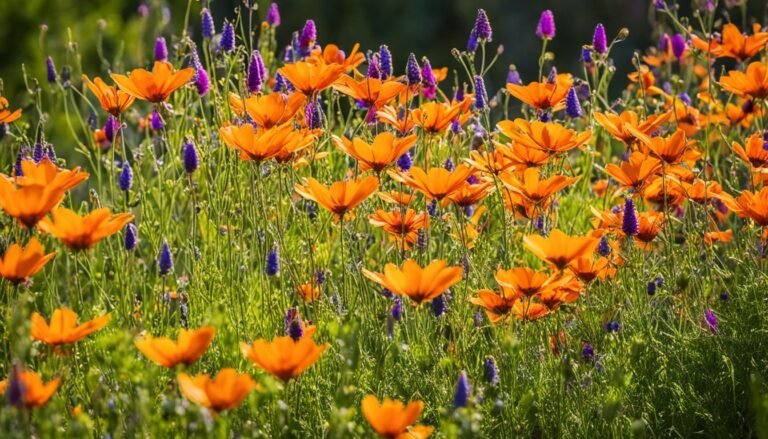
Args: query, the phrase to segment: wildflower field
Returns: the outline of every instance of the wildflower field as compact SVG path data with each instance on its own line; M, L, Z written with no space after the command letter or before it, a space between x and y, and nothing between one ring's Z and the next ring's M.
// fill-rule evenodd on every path
M76 40L48 56L45 70L18 69L22 90L0 89L0 392L2 437L473 437L643 437L768 438L768 29L764 17L749 17L745 1L694 1L686 17L673 1L647 1L658 45L635 49L629 75L618 75L613 53L631 32L595 24L592 41L574 41L570 50L581 57L576 71L558 70L560 55L547 49L566 10L546 10L521 33L536 34L541 45L537 77L522 76L493 34L494 19L479 8L465 45L452 51L452 65L431 65L428 53L392 54L384 40L379 47L341 46L326 40L311 18L286 41L277 37L282 14L303 14L277 3L246 1L225 18L211 14L209 1L188 1L181 33L164 28L162 2L139 5L138 12L155 42L134 65L100 49L101 64L84 65ZM505 78L490 73L496 64L510 65Z

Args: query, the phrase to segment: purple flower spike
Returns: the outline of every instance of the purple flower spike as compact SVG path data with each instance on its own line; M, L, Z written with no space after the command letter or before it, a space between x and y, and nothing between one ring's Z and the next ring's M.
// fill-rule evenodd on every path
M569 117L574 118L580 118L582 115L582 109L575 88L571 87L567 95L566 100L566 113Z
M210 12L207 8L204 8L201 13L202 16L201 21L202 34L203 38L207 39L211 39L215 34L215 27L214 22L212 16Z
M234 51L235 47L235 33L233 25L229 21L225 22L221 37L220 46L221 50L225 52L230 52Z
M682 34L678 33L672 37L670 42L674 56L679 60L681 59L685 52L687 47L687 44Z
M607 51L607 41L606 32L602 22L595 27L593 36L592 45L594 50L599 54L604 55Z
M622 225L622 230L625 234L629 236L633 236L637 234L639 229L638 219L637 218L633 200L631 198L627 198L625 202Z
M46 69L47 81L52 84L56 82L57 78L55 67L53 60L49 55L46 59Z
M478 9L478 11L475 23L473 30L478 40L482 42L491 41L492 35L492 30L486 12L482 9Z
M546 39L554 39L556 31L554 16L551 10L544 10L541 15L536 29L536 35L541 38Z
M308 51L314 46L317 36L317 31L316 26L314 21L310 19L311 20L307 20L304 26L300 35L299 41L300 49Z
M160 276L165 276L173 270L173 259L171 251L167 240L163 240L160 253L158 257L158 266Z
M120 190L124 192L129 191L133 184L133 173L131 167L127 161L123 163L123 166L118 178L118 185Z
M408 85L412 86L421 83L422 79L421 71L415 56L412 52L408 59L406 69L406 76Z
M468 405L471 392L471 385L465 371L462 371L459 376L455 389L454 396L454 408L458 408L465 407Z
M197 150L193 142L189 141L190 142L185 142L182 148L182 156L184 167L186 172L190 174L197 170L199 166L199 158Z
M474 76L475 90L475 108L479 110L486 110L488 107L488 97L486 92L486 88L482 77L478 75Z
M168 50L166 41L164 37L161 36L156 39L154 49L154 61L162 61L164 62L168 60Z
M248 67L246 83L247 83L247 88L250 93L257 93L261 91L261 88L265 78L264 78L263 74L265 70L263 60L259 51L258 50L254 50L251 56L250 62Z
M381 45L379 49L379 61L381 73L383 79L389 78L393 73L392 55L387 45Z
M150 118L150 127L155 131L159 131L163 129L164 128L164 124L162 119L159 113L156 108L155 108Z
M706 309L705 311L704 320L709 330L713 333L718 333L718 321L715 315L711 309Z
M273 27L278 27L281 23L281 18L278 7L277 3L271 3L268 9L266 16L266 20L269 25Z

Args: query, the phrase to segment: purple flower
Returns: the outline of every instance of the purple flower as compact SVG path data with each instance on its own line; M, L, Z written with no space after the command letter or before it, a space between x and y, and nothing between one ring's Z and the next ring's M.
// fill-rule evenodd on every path
M450 129L452 133L457 134L457 135L462 133L463 131L460 120L456 118L451 122Z
M461 371L455 387L453 404L454 408L458 408L465 407L468 405L471 392L471 385L468 379L467 375L465 371Z
M410 53L408 59L406 67L406 74L407 84L411 86L418 84L422 81L421 71L415 56L413 53Z
M20 378L21 371L21 367L18 363L14 362L8 382L6 393L6 397L9 405L19 408L24 405L26 390L23 382Z
M265 79L264 77L265 67L261 54L258 50L254 50L252 53L247 73L246 85L250 93L256 93L260 92L263 83Z
M214 22L212 16L210 12L207 8L203 8L201 14L202 16L201 21L202 35L204 39L211 39L215 34L215 27Z
M267 256L265 271L268 276L275 276L279 271L279 256L278 249L275 247L270 250Z
M592 49L588 48L589 47L584 47L583 49L582 47L581 57L581 61L585 64L589 65L593 63L592 53Z
M536 35L541 38L546 39L550 39L554 38L556 31L554 16L551 10L544 10L541 14L536 30Z
M325 120L325 115L323 111L322 106L319 101L315 100L308 103L305 110L305 118L308 128L313 129L319 129L323 127Z
M436 217L438 213L437 208L438 208L438 204L436 199L432 199L427 205L427 210L430 217Z
M651 296L655 295L657 287L657 284L653 281L652 281L647 284L647 294Z
M422 60L421 76L423 89L422 89L424 96L428 99L434 99L436 95L437 87L437 82L433 71L430 63L427 57L423 57Z
M478 38L475 29L473 29L470 33L467 43L467 51L471 53L477 52L476 51L478 47Z
M410 155L411 154L407 152L398 158L397 163L398 168L403 171L409 171L412 166L412 160Z
M507 75L506 82L507 83L509 84L522 85L522 81L519 73L514 65L510 65L509 68Z
M44 151L44 147L42 143L36 143L33 148L32 157L33 160L35 164L39 164L43 159L45 154Z
M478 75L474 75L475 93L475 108L479 110L486 110L488 107L488 97L486 92L486 88L482 77Z
M675 57L679 60L681 59L687 47L687 44L682 34L678 33L671 37L671 44L673 53Z
M718 321L715 315L711 309L707 308L705 311L704 320L709 330L713 333L718 333Z
M278 92L286 92L287 90L288 81L279 73L275 73L275 84L273 88L273 91Z
M317 32L315 22L311 20L307 20L301 32L299 39L299 48L308 53L310 49L314 46L317 36Z
M484 360L484 378L491 386L495 386L500 382L498 367L495 360L493 356L486 356Z
M51 84L56 83L57 77L55 66L53 60L49 55L46 59L46 67L47 81Z
M604 325L604 329L609 333L613 332L618 333L621 329L621 324L616 320L612 320Z
M628 236L635 236L638 232L639 226L633 201L630 197L625 200L622 223L622 231Z
M367 73L367 77L371 79L382 79L382 75L379 62L379 57L378 53L374 53L369 59Z
M154 61L168 61L168 50L165 38L161 36L156 38L154 49Z
M52 163L56 163L56 154L53 145L47 145L46 148L46 154L48 158Z
M269 25L274 27L278 27L281 23L281 19L277 3L272 2L267 11L266 20Z
M137 228L133 223L129 223L126 227L125 237L124 244L126 251L131 251L135 249L137 245L138 241L138 232Z
M483 326L484 322L484 317L482 312L478 311L474 314L473 318L473 322L476 329Z
M602 236L600 240L597 250L600 255L604 257L606 257L611 254L612 249L610 245L606 236Z
M382 78L385 79L390 77L393 73L392 55L387 45L381 45L379 49L379 64Z
M142 3L138 6L137 11L138 13L141 17L146 18L149 14L149 8L147 4L143 3Z
M156 108L155 108L150 118L150 127L155 131L159 131L163 129L164 128L164 124L162 119L159 113Z
M580 118L582 115L582 109L575 88L571 87L567 95L566 100L566 114L571 118Z
M291 337L295 341L301 339L304 334L304 326L301 318L296 308L289 308L286 314L285 319L285 331L287 335Z
M196 71L194 81L195 86L199 96L205 96L208 92L210 88L210 84L209 77L206 71L200 62L195 50L193 58L193 66Z
M683 92L678 95L679 100L683 102L686 106L690 106L692 105L692 101L690 97L687 93Z
M592 361L594 358L594 350L593 346L589 343L585 343L583 346L582 351L582 358L586 361Z
M230 22L226 21L223 28L221 36L220 45L221 50L225 52L230 52L234 51L235 47L235 33L233 25Z
M606 54L607 50L607 38L605 29L602 23L599 23L595 28L593 36L592 45L593 49L599 54L602 55Z
M127 161L123 163L123 166L118 178L118 185L120 190L126 192L130 190L132 186L133 182L133 176L132 169Z
M108 141L113 142L116 137L120 127L119 122L114 116L110 115L107 118L104 128L104 135Z
M402 317L402 302L400 297L395 297L394 300L391 310L391 314L392 318L396 321L400 321Z
M477 15L473 30L472 32L476 35L477 39L482 42L491 41L492 37L492 30L486 12L482 9L478 9Z
M185 171L190 174L197 170L199 166L199 158L197 150L193 142L189 141L183 144L182 149L182 157L184 165Z
M665 0L654 0L654 5L655 9L660 10L662 11L666 9L666 4Z
M173 270L173 259L171 251L168 242L164 238L158 258L158 263L159 273L161 276L165 276Z
M444 169L448 170L449 172L453 172L453 171L455 168L455 163L452 158L451 159L450 157L445 160L443 165Z
M445 296L445 294L441 294L441 295L433 299L430 304L432 309L433 314L437 317L441 317L446 313L447 309L447 302Z

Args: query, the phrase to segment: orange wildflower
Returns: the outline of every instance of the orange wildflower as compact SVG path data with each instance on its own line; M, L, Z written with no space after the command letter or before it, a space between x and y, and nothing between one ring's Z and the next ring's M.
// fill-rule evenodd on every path
M350 140L345 137L333 137L334 142L337 147L360 162L360 167L362 171L372 170L377 173L379 173L396 161L404 154L415 144L417 139L415 135L411 135L406 137L396 137L393 133L387 132L382 132L376 136L370 144L364 140L357 137Z
M424 406L423 402L417 400L408 402L407 405L399 401L385 398L380 402L376 396L372 395L368 395L362 399L361 406L364 417L378 435L382 437L392 439L413 437L408 435L410 427L417 421L423 410ZM413 427L419 429L419 438L426 438L432 433L432 427L418 426Z
M180 391L187 399L196 404L218 412L235 408L246 398L251 391L258 387L257 383L246 373L240 374L233 368L222 368L212 380L208 374L197 375L193 377L185 373L178 374L177 379Z
M316 301L320 296L320 291L314 284L310 283L306 283L297 286L297 292L299 296L306 303L310 303Z
M638 115L633 111L628 110L619 114L595 112L593 115L596 121L613 137L629 146L636 144L639 140L648 140L653 133L657 131L660 127L672 117L672 112L667 112L648 116L645 120L641 121Z
M546 306L539 302L534 301L532 298L525 300L521 299L515 302L512 311L518 320L529 321L533 321L546 316L550 313L550 309Z
M453 171L449 171L443 168L430 168L426 173L422 168L415 166L410 169L409 173L405 173L391 174L395 179L423 193L427 198L441 201L452 193L462 189L464 182L473 174L474 169L466 165L460 164Z
M550 108L554 111L558 111L565 108L565 98L573 83L572 75L568 74L558 74L554 82L547 81L543 82L538 82L534 81L526 85L520 85L509 83L506 86L507 91L514 97L538 110L546 110Z
M488 318L492 323L496 324L501 322L508 318L519 297L511 294L505 294L506 289L502 288L502 293L500 294L490 290L484 289L477 292L477 297L469 298L470 303L482 307L485 311Z
M646 212L638 213L638 232L634 237L636 241L636 246L647 251L652 248L652 242L660 232L661 232L664 220L664 214L661 212L652 211Z
M313 95L330 87L343 75L346 70L345 66L336 64L314 63L301 61L292 64L288 64L279 69L278 72L291 82L295 89L308 96Z
M532 203L540 205L548 200L553 194L574 183L580 178L578 177L567 177L563 175L556 175L547 179L541 179L537 168L527 168L520 177L512 173L505 173L499 176L502 182L509 190L518 194Z
M368 176L344 182L334 182L329 188L323 185L313 178L305 178L302 185L296 184L295 189L298 194L305 198L316 202L326 209L333 213L336 220L344 219L345 215L350 212L378 189L379 180L374 176Z
M551 264L561 270L565 268L569 263L579 257L591 254L598 243L598 239L590 236L579 237L566 235L558 229L553 229L548 237L544 237L540 235L528 235L523 238L523 242L526 247L539 258Z
M716 181L705 181L701 179L697 179L692 183L681 182L686 198L699 204L705 204L712 201L714 198L715 194L723 193L722 185Z
M32 237L29 241L26 247L22 250L21 245L15 243L10 245L0 259L0 276L12 283L15 284L25 281L43 268L45 264L55 256L55 252L44 254L44 250L42 246L36 238Z
M765 141L763 139L762 134L753 134L746 139L743 148L738 142L733 142L732 147L736 154L753 168L764 168L768 167L768 150L764 149Z
M377 110L376 116L380 122L390 125L403 136L411 133L415 125L415 120L410 112L401 111L391 105L387 105L382 108Z
M62 207L57 207L51 211L52 220L47 218L42 219L38 225L41 230L58 238L68 247L74 250L84 250L92 247L101 240L116 233L135 217L131 214L127 213L111 215L108 208L99 208L82 217L72 210Z
M403 263L402 269L393 264L385 264L384 273L378 273L363 269L363 275L397 295L410 298L417 305L429 302L442 294L452 286L461 280L463 273L463 267L448 267L444 260L435 260L423 268L411 258Z
M80 170L80 166L70 170L60 169L52 162L46 158L38 163L27 159L21 161L22 176L15 176L14 182L19 186L42 185L48 185L59 186L65 191L74 188L88 178L89 174Z
M505 149L509 148L505 145L497 143L493 150L483 152L475 150L470 152L470 158L463 160L478 171L493 175L497 175L502 172L513 167L516 163L508 157L507 153Z
M395 191L389 192L379 192L378 195L382 200L388 203L397 205L405 207L409 206L415 198L413 194Z
M383 106L403 91L407 86L403 83L393 80L384 80L365 77L359 80L356 80L349 76L344 75L333 85L334 89L354 99L363 103L373 111L375 111Z
M503 288L509 290L508 294L512 297L533 296L549 288L556 277L543 272L536 271L527 267L518 267L507 270L500 269L496 271L494 277L497 283Z
M499 150L509 159L509 163L513 166L515 171L522 171L531 167L540 167L548 163L551 158L550 154L544 150L536 148L531 148L520 143L503 144L493 141L498 151Z
M661 163L658 159L649 156L640 152L635 152L630 155L627 161L622 162L618 165L612 163L607 165L605 169L607 174L617 181L623 190L638 190L647 182L649 177L658 173L662 168Z
M730 23L723 25L720 41L714 38L714 37L708 42L692 34L692 43L694 47L705 52L708 52L718 58L728 57L743 62L753 57L763 49L768 41L768 32L760 32L760 24L755 24L753 28L753 35L749 36L745 36L735 24Z
M263 339L256 340L251 346L245 343L240 344L241 350L245 357L261 369L286 382L297 377L305 370L315 363L329 346L328 342L318 346L311 337L301 337L297 342L288 336L280 336L269 342Z
M700 153L692 146L696 141L688 141L685 132L679 129L672 134L666 137L657 136L649 139L646 144L648 150L651 155L670 165L680 163L681 161L694 160L700 157Z
M662 207L673 207L679 205L685 200L686 196L682 183L675 178L656 176L642 189L642 197L646 202L655 204Z
M310 146L314 141L314 135L307 131L295 130L290 122L264 130L259 130L251 124L246 123L239 126L233 125L228 125L221 128L220 133L222 140L229 146L240 151L240 159L260 162L273 158L284 152L294 153Z
M127 76L119 74L111 74L112 79L124 92L136 98L154 103L164 102L176 90L188 83L195 74L194 68L186 68L176 71L170 63L161 61L156 61L151 72L144 69L135 69Z
M428 133L434 134L444 132L457 117L461 124L472 114L468 112L462 114L463 103L458 103L450 105L440 102L431 101L423 104L418 108L414 109L411 113L414 123Z
M716 194L715 197L721 200L726 206L740 217L753 220L758 225L762 227L768 226L768 186L764 186L759 192L743 191L738 197L734 197L726 193Z
M717 243L727 243L732 241L733 237L733 230L730 229L723 231L716 230L705 233L703 239L704 243L711 246Z
M148 336L140 339L135 342L136 347L149 359L157 364L167 368L172 368L179 364L189 366L198 360L204 353L207 349L216 333L215 327L202 327L195 330L180 329L178 335L177 342L167 337L154 337Z
M418 213L412 209L397 209L390 211L378 210L368 218L370 222L374 227L381 227L387 233L391 235L391 241L395 242L399 248L407 250L415 243L418 238L418 231L428 226L429 222L429 216L423 212Z
M135 97L119 89L115 86L109 86L100 78L96 76L92 82L86 75L82 75L82 79L91 91L97 98L105 111L117 117L127 109L134 102Z
M24 390L23 393L24 404L28 409L45 406L61 384L59 378L52 380L44 384L41 378L36 372L22 370L18 372L13 372L10 378L0 382L0 391L6 393L10 381L14 380L18 380Z
M356 43L348 55L335 44L327 44L322 50L318 48L312 51L311 56L306 60L311 63L322 64L335 64L343 66L346 71L350 71L366 60L364 54L359 52L359 44Z
M36 312L32 314L31 321L31 336L34 340L41 341L52 346L73 343L104 327L110 321L110 315L108 314L93 319L87 322L77 325L77 321L78 315L70 309L64 308L60 308L53 311L49 325L42 316Z
M530 122L524 119L519 118L513 121L507 120L499 122L497 126L503 135L509 138L515 142L529 148L542 150L552 155L561 154L578 147L583 147L585 143L589 141L591 137L591 131L586 131L578 133L555 122L544 122L538 121Z
M603 280L615 274L615 270L610 265L610 260L604 257L599 257L595 259L590 256L582 256L572 261L568 266L569 271L577 278L585 283L589 283L597 279Z
M471 184L465 181L463 185L457 190L446 196L443 200L443 205L447 205L447 202L451 202L460 207L464 208L478 203L494 190L493 182L489 181L475 184Z
M14 111L9 110L9 103L6 98L0 97L0 124L8 124L13 122L19 118L22 113L22 109L17 109Z
M754 99L764 99L768 97L768 65L762 63L757 61L751 63L747 68L746 73L735 70L730 71L727 75L720 76L720 84L724 90L735 94L742 97L750 97Z
M269 129L277 125L281 125L293 119L296 114L307 99L302 93L293 93L289 95L281 93L274 93L263 95L252 95L246 98L243 98L233 93L230 93L229 100L230 107L237 115L244 116L245 111L259 128Z

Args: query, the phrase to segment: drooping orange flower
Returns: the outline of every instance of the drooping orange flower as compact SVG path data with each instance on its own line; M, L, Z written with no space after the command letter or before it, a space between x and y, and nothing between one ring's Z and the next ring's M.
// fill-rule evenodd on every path
M623 212L621 208L616 211L608 210L602 211L597 209L591 205L590 209L595 218L591 222L592 226L599 231L604 231L609 233L613 232L622 233L623 217Z
M662 227L664 222L664 213L653 211L637 213L638 223L638 233L634 236L636 246L644 250L649 250L653 248L653 242L658 234L662 231Z
M490 290L484 289L477 292L477 297L473 297L469 299L470 303L482 307L485 311L488 318L492 323L496 324L505 320L509 317L512 310L519 298L518 295L504 294L505 289L502 287L502 293L500 294Z
M302 337L295 342L290 336L279 336L268 342L263 339L256 340L251 346L246 343L240 343L241 350L245 357L261 369L286 382L297 377L305 370L315 363L328 347L328 343L317 345L311 337Z
M727 91L742 97L750 97L758 100L768 98L768 66L759 61L750 63L745 73L737 70L732 70L726 75L720 76L720 85Z
M23 396L24 404L28 409L45 406L58 388L60 384L60 379L58 378L52 380L47 383L43 383L41 376L31 371L21 370L17 372L13 372L9 378L0 382L0 392L5 393L10 385L10 381L14 380L18 380L23 391Z
M55 256L55 252L44 254L44 250L42 246L36 238L32 237L23 251L20 244L15 243L10 245L0 259L0 276L13 284L17 284L28 279L42 269L45 264Z
M574 183L580 178L578 177L569 177L562 175L558 175L545 179L540 179L539 168L527 168L520 177L512 173L505 173L500 175L501 182L511 191L517 193L532 203L540 205L548 200L553 194Z
M677 164L683 161L694 160L700 157L700 153L693 147L695 140L688 141L686 134L683 130L678 130L669 136L665 137L658 136L649 139L645 144L650 154L651 155L670 165Z
M452 193L461 189L465 181L474 173L474 169L464 164L459 164L453 171L449 171L443 168L430 168L426 173L422 168L415 166L410 169L409 173L391 173L392 177L421 192L429 199L434 199L441 201Z
M378 210L368 218L370 222L374 227L381 227L384 231L390 235L390 241L395 242L398 248L408 250L418 240L418 232L428 226L429 220L429 216L423 212L418 213L412 209L395 209L391 211Z
M9 110L9 103L6 98L0 97L0 124L8 124L13 122L21 117L22 111L21 109L17 109L14 111Z
M41 341L52 346L73 343L104 327L110 321L110 315L106 314L100 317L95 318L87 322L77 325L78 314L68 308L60 308L53 311L49 325L45 320L42 315L36 312L32 314L31 321L31 335L34 340Z
M298 194L305 198L316 202L326 209L333 213L336 220L341 220L373 193L377 190L379 183L377 177L369 176L343 182L334 182L329 188L323 185L313 178L307 178L303 180L303 184L296 184L295 189Z
M467 112L462 113L463 106L463 102L450 105L440 102L431 101L423 104L411 112L411 116L415 124L420 127L426 132L432 134L442 133L450 126L452 122L458 118L459 122L463 124L472 114Z
M768 151L764 147L765 141L763 139L761 134L754 134L746 138L743 148L738 142L733 142L732 147L736 154L753 168L764 168L768 167Z
M285 65L277 71L288 80L294 87L297 90L308 96L313 95L330 87L345 73L347 67L337 64L313 63L302 61Z
M660 114L654 114L641 121L638 115L634 111L628 110L620 114L595 112L593 114L596 121L615 138L629 146L634 146L639 140L646 140L666 122L671 118L673 113L668 111Z
M579 148L583 147L591 138L591 131L586 131L579 133L555 122L544 122L538 121L530 122L525 119L519 118L513 121L507 120L499 122L497 126L503 135L520 144L529 148L542 150L552 155L556 155L564 153L578 147Z
M154 103L164 102L173 92L186 84L191 80L195 73L195 68L186 68L175 71L171 63L160 61L156 61L151 72L144 69L135 69L127 76L113 73L111 76L115 83L126 93L136 98Z
M763 49L768 41L768 32L760 32L760 25L756 23L753 29L753 35L747 37L740 31L736 25L732 23L724 24L721 34L720 41L714 37L708 42L695 35L691 37L693 46L700 50L710 53L718 58L728 57L743 62L753 57Z
M135 97L119 89L115 86L109 86L100 78L96 76L92 82L86 75L82 75L82 79L91 91L97 98L105 111L117 117L127 109L134 102Z
M277 125L281 125L293 119L296 114L306 100L306 97L300 93L285 94L281 93L274 93L262 95L255 94L244 98L230 92L229 101L230 107L237 114L242 116L247 112L248 116L257 124L259 128L269 129Z
M407 87L404 83L393 80L385 80L366 77L356 80L350 76L344 75L339 78L337 82L333 85L334 89L362 103L367 107L375 111L383 106L403 91Z
M461 280L463 273L463 267L448 267L444 260L435 260L423 268L415 260L407 259L400 268L393 264L385 264L384 273L378 273L363 269L364 276L400 296L409 298L417 305L429 302L442 294L452 286Z
M291 122L276 126L269 129L259 130L251 124L246 123L239 126L233 125L228 125L221 128L220 133L222 140L229 146L238 150L241 159L259 162L273 158L285 151L292 153L305 149L314 142L314 136L311 132L303 130L295 130Z
M357 42L348 55L335 44L328 44L323 49L317 48L313 50L311 55L307 60L307 62L319 64L335 64L343 66L346 71L350 71L366 60L364 54L359 52L359 45Z
M402 136L410 134L415 126L415 122L412 114L408 111L398 109L390 105L387 105L377 111L376 115L379 121L391 126Z
M336 146L350 156L358 160L362 171L372 170L378 173L396 161L404 154L415 144L417 139L415 135L411 135L406 137L396 137L393 133L387 132L382 132L376 136L370 144L361 138L357 137L350 140L345 137L340 138L335 135L333 139Z
M505 186L502 190L502 196L506 209L514 214L515 218L519 218L533 220L541 216L542 212L546 210L550 205L551 199L546 199L538 204L532 202L520 193L511 190Z
M768 226L768 186L764 186L759 192L754 192L746 190L741 192L738 197L734 197L726 193L716 194L715 196L732 211L742 218L753 220L757 225L763 227Z
M540 235L528 235L523 238L523 242L526 247L539 258L549 263L562 270L572 261L579 257L591 254L594 250L598 243L598 239L591 236L580 237L567 235L558 229L553 229L548 237L544 237Z
M595 259L590 256L582 256L572 261L568 266L569 271L577 278L585 283L589 283L597 279L602 280L611 277L615 274L615 269L610 264L610 260L602 256Z
M311 303L319 299L320 295L320 290L312 283L306 283L304 284L298 285L296 289L298 294L302 299L305 303Z
M157 364L167 368L172 368L179 364L189 366L198 360L204 353L207 349L215 335L216 331L214 327L202 327L195 330L180 329L176 341L166 337L157 337L147 336L135 341L136 347L149 359Z
M630 155L627 161L623 161L618 165L611 163L606 166L606 173L618 182L622 189L621 191L628 190L638 190L647 183L650 176L655 175L662 170L661 163L658 159L649 156L640 152L635 152Z
M550 108L554 111L558 111L565 108L565 98L573 83L572 75L568 74L558 74L554 81L537 82L535 81L531 82L527 85L520 85L509 83L506 86L507 91L514 97L538 110L546 110Z
M235 408L246 398L251 391L258 387L257 383L246 373L239 374L234 368L222 368L212 380L208 374L202 374L193 377L185 373L178 374L177 379L180 391L187 399L196 404L218 412Z
M364 417L378 435L385 438L393 439L414 437L409 435L409 428L418 420L424 407L423 402L418 400L411 401L406 404L400 401L385 398L381 402L375 395L368 395L362 399L361 406ZM432 427L422 426L413 426L417 429L419 438L427 438L432 432Z
M69 248L75 250L83 250L91 248L101 240L116 233L135 217L131 214L127 213L111 215L108 208L99 208L82 217L72 210L62 207L57 207L51 211L52 220L44 217L37 226L44 232L49 233L59 239Z

